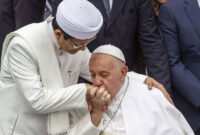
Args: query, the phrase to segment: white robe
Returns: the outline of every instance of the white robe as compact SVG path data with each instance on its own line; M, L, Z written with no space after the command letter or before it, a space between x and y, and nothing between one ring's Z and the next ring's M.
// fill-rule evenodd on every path
M84 51L80 51L73 55L67 53L63 56L66 56L66 64L63 69L59 69L59 63L56 56L56 52L53 43L54 42L50 37L48 25L50 19L41 23L29 25L9 35L8 36L4 43L1 72L0 89L0 135L12 135L10 134L18 135L20 134L25 135L47 135L47 119L49 119L48 114L55 112L65 111L70 116L68 121L68 117L55 117L56 120L63 120L68 124L56 123L52 123L52 124L69 128L69 135L87 135L91 134L94 135L100 132L99 128L94 127L91 122L89 113L87 109L87 104L85 99L86 89L84 84L73 85L78 82L78 76L80 75L88 79L90 75L88 67L89 58L91 54L87 49ZM66 76L67 79L64 81L61 76ZM15 35L14 39L11 37ZM70 70L70 77L68 74ZM140 78L146 78L144 77L139 77Z
M93 131L94 134L100 132L91 123L89 115L85 115L87 112L87 104L85 98L86 92L86 88L84 84L72 85L77 83L79 75L90 76L88 65L89 59L91 55L87 49L84 51L80 51L73 55L67 54L66 60L67 62L66 66L61 73L71 71L71 77L64 82L63 82L52 39L51 40L47 23L50 23L47 21L37 24L31 24L9 35L6 40L4 46L4 59L2 65L1 76L0 99L0 134L5 135L15 134L32 135L47 135L47 124L46 120L50 118L46 116L52 112L59 113L64 110L66 113L65 117L54 117L58 123L49 123L59 126L70 128L67 110L72 110L75 108L84 110L82 111L76 111L77 117L83 115L82 120L84 125L89 128L89 132ZM87 128L80 130L80 133L87 134ZM15 37L10 41L13 34ZM63 86L71 86L65 88ZM8 48L5 46L9 44ZM75 124L74 128L76 128Z
M113 118L115 122L108 125L105 131L110 133L107 134L114 135L114 132L119 132L126 135L194 135L194 133L182 114L174 106L169 103L163 95L159 89L153 88L153 90L149 91L146 85L141 83L137 82L129 77L129 85L127 82L127 77L124 85L128 84L128 87L119 109L120 114L114 115L118 117ZM123 86L118 96L118 100L120 100L125 90L125 86ZM123 120L124 124L116 125L118 123ZM112 101L110 105L115 105ZM119 104L119 102L115 101Z

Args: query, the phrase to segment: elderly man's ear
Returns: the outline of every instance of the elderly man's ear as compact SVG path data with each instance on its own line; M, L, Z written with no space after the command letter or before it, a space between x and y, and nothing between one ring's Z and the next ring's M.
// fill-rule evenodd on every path
M128 66L123 66L121 70L121 75L120 80L123 81L124 81L125 78L128 71Z

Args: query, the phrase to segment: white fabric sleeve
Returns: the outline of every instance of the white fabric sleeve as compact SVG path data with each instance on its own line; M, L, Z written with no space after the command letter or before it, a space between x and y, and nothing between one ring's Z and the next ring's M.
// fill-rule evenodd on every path
M91 54L87 48L86 48L85 52L83 56L84 58L82 62L80 74L80 76L87 80L91 82L91 77L89 69L89 62L91 55Z
M131 71L127 73L128 77L129 77L138 82L144 83L148 76L136 73L136 72Z
M102 124L102 120L98 127L96 127L92 124L91 119L89 111L78 123L71 128L69 130L67 135L99 135L99 134L101 130L103 125Z
M9 46L11 46L9 49L7 54L9 71L11 73L12 77L14 80L20 93L31 107L37 112L40 113L48 113L58 111L66 110L74 108L80 108L87 107L86 98L86 89L85 84L72 85L72 86L65 88L54 89L50 89L43 87L39 73L39 70L37 65L37 61L34 56L33 52L29 46L27 46L25 41L19 38L14 38L11 42ZM50 68L52 67L48 67L46 68Z
M172 121L173 124L175 124L175 122L179 124L179 127L177 128L181 128L184 133L184 134L189 135L194 135L194 133L192 129L183 115L175 106L168 102L168 101L164 96L162 92L156 88L153 88L151 92L152 95L154 100L157 100L158 104L160 104L160 109L162 109L164 114L165 114L165 117L167 117L168 121Z

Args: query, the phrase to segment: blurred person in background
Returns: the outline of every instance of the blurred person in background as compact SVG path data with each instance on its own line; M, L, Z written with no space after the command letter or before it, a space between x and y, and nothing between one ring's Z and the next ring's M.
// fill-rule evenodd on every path
M170 0L152 0L154 11L156 15L157 16L158 16L160 5L169 1Z
M7 34L21 27L34 22L39 22L43 21L44 10L45 6L46 0L0 0L0 41L0 57L3 44L3 42Z
M170 1L161 5L159 12L159 18L158 16L160 28L164 37L165 41L168 51L171 73L173 87L172 88L172 95L175 105L183 114L197 135L200 135L200 0L170 0Z

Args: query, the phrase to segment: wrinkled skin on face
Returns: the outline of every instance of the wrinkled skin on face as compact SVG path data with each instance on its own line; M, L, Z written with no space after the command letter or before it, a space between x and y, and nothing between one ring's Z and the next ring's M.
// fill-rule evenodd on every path
M110 94L112 99L115 96L121 88L125 79L126 74L128 71L128 67L122 62L116 58L112 56L106 54L102 54L98 53L100 54L93 54L91 57L89 65L90 70L91 74L91 78L94 86L99 87L104 87Z

